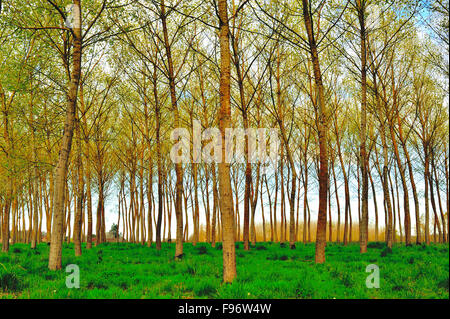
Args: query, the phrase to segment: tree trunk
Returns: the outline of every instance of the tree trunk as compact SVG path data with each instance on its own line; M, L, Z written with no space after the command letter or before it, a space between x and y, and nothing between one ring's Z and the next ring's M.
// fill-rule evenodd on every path
M219 0L218 4L220 47L220 99L219 126L222 137L222 160L219 164L219 180L220 208L222 220L223 250L223 281L230 284L236 277L236 263L234 233L234 220L233 211L231 206L232 200L230 173L230 164L225 162L225 129L230 127L231 108L230 101L230 59L229 36L229 30L227 4L227 0Z
M424 161L424 174L425 192L424 196L425 204L425 238L426 246L430 244L429 220L429 157L428 146L427 142L423 141Z
M379 231L378 212L378 208L376 196L376 192L372 176L369 168L368 173L371 185L372 191L373 201L375 212L375 241L378 242L379 238Z
M166 19L167 19L164 0L161 0L161 18L163 30L164 43L167 57L168 71L169 85L172 108L174 115L174 125L176 128L180 127L180 122L178 110L175 86L175 78L171 50L171 45L169 41ZM182 203L183 181L183 173L181 163L175 163L176 177L176 187L175 210L177 223L176 230L176 244L175 259L180 260L183 255L183 226Z
M213 206L212 227L211 233L212 239L212 247L215 247L216 239L216 234L217 216L217 212L219 208L218 193L217 187L217 183L216 170L215 163L211 163L212 167L213 185Z
M387 246L390 248L392 247L393 234L392 233L392 209L389 192L389 188L388 183L389 183L388 176L388 161L389 163L388 154L388 147L386 142L385 127L384 123L382 120L379 130L382 143L383 153L383 171L382 169L383 177L383 187L384 201L386 208L387 214L385 213L387 217L386 230L385 228ZM379 100L378 90L377 83L377 77L376 72L373 72L373 83L375 95L376 104L376 108L380 113L378 114L383 114Z
M81 0L73 0L74 21L73 34L73 54L71 78L68 90L66 116L63 137L59 154L59 157L55 172L55 182L53 210L53 225L52 234L49 257L49 269L52 270L62 269L61 260L63 236L64 211L65 193L65 184L74 128L75 118L75 113L77 102L77 95L81 71L82 40L81 25Z
M396 139L394 131L394 124L391 119L389 122L390 133L393 145L394 153L399 171L401 180L404 199L403 203L404 213L405 240L406 246L411 246L411 231L410 218L409 199L409 195L407 183L405 173L405 168L402 163L400 156ZM400 218L399 223L400 225Z
M75 248L75 256L81 256L82 252L81 243L81 237L82 217L84 198L84 187L82 155L82 147L80 129L80 123L77 110L76 113L76 141L77 151L76 166L77 174L76 197L76 207L74 225L73 239ZM82 93L80 90L80 96Z
M445 243L447 239L446 221L441 201L440 188L439 181L436 168L434 155L433 153L432 160L432 166L434 173L434 178L436 186L436 191L438 200L439 210L441 218L442 226L442 235L441 242Z
M269 209L270 217L269 215L270 223L270 241L273 242L274 240L274 228L273 221L272 206L272 202L269 188L267 180L267 175L264 175L264 179L266 187L266 189L269 201Z
M334 184L335 189L335 193L337 209L338 218L337 223L337 227L336 240L339 245L340 242L340 231L341 227L340 210L340 204L338 190L336 177L334 164L334 160L332 160L332 169Z
M33 229L31 245L31 249L35 249L36 247L39 235L38 222L39 217L38 216L39 213L38 208L39 207L38 200L38 194L39 176L38 161L36 139L35 132L36 128L34 127L35 123L34 124L33 106L32 102L33 100L31 96L30 101L30 118L32 135L33 155L33 159L34 163L33 168ZM13 244L15 241L15 229L16 225L15 221L15 217L13 214L13 233L12 238ZM32 89L32 83L30 79L30 85Z
M361 195L361 215L359 232L360 240L360 253L367 253L368 231L368 166L369 166L366 148L366 134L367 112L367 99L366 95L367 91L367 86L366 53L366 27L365 22L366 14L365 10L366 5L364 0L357 0L356 3L358 14L358 18L360 26L360 39L361 61L361 114L360 135L361 139L360 146L360 159L359 164L360 164L362 184Z
M312 24L310 8L310 4L308 0L302 0L304 21L307 33L313 68L315 83L317 90L318 117L319 153L319 160L320 164L319 171L319 205L317 223L316 245L315 260L316 263L325 263L325 258L326 235L327 215L327 199L328 177L328 152L327 145L328 141L327 134L327 113L326 109L324 91L317 47Z

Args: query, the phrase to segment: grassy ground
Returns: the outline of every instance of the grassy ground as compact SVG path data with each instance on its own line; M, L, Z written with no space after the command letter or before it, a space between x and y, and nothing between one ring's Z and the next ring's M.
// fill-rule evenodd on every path
M449 298L449 244L410 247L394 246L391 253L382 243L369 243L369 252L362 256L356 243L346 247L329 243L326 249L327 262L322 265L314 264L314 244L297 244L297 249L292 250L277 243L259 243L251 251L244 251L242 243L236 244L238 279L231 285L222 284L222 252L220 243L214 248L202 242L195 247L185 243L185 256L182 262L173 262L174 244L164 243L161 251L136 244L122 243L107 243L89 250L83 250L83 256L75 258L72 245L63 245L63 270L54 272L47 270L49 246L41 243L34 252L26 244L15 244L8 254L0 253L0 298L338 298ZM80 289L68 289L65 284L67 274L64 269L67 264L77 264L80 269ZM380 289L368 289L365 283L368 275L365 271L368 264L378 264L380 271Z

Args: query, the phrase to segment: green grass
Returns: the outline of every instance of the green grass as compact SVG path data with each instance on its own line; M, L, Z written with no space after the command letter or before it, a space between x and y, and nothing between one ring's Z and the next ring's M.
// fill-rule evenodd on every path
M175 244L164 243L161 251L137 244L123 243L108 243L84 251L81 257L74 257L73 245L64 245L62 258L63 270L50 272L47 268L49 246L41 243L34 252L25 244L15 244L8 254L0 253L0 298L203 298L411 298L449 298L449 244L434 244L430 246L394 246L391 252L383 243L370 243L368 253L361 256L357 243L347 246L328 244L326 250L326 264L314 264L314 244L297 243L295 251L286 246L281 248L279 243L259 243L251 251L244 251L242 243L236 248L238 278L233 284L222 284L222 255L221 244L214 248L202 242L195 247L189 243L185 244L183 261L173 261ZM67 274L64 269L67 264L77 264L80 269L80 289L68 289L65 284ZM368 289L365 283L368 275L365 271L368 264L378 264L380 271L380 289Z

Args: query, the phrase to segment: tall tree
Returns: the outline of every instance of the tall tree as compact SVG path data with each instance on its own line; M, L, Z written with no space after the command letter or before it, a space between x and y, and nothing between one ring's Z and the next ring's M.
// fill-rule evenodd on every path
M230 284L236 277L236 264L234 230L235 229L232 202L232 195L230 175L230 164L225 161L225 130L230 127L231 106L230 99L230 86L231 72L229 30L229 25L227 4L227 0L218 0L217 7L218 7L219 29L220 55L220 97L219 128L222 135L221 140L222 146L221 162L218 164L219 168L219 183L220 205L220 210L222 218L223 246L223 281Z
M73 27L71 32L73 37L73 48L71 77L68 88L67 98L66 115L63 138L61 142L59 157L55 171L53 201L53 223L48 266L50 270L62 269L61 261L63 234L64 213L65 191L65 185L74 129L75 121L75 115L77 104L78 91L81 74L82 40L82 19L81 0L73 0Z

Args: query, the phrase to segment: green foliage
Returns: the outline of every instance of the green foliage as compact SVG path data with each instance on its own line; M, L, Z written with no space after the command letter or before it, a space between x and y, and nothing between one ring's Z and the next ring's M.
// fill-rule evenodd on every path
M195 286L193 292L194 290L195 295L200 296L212 296L216 289L214 285L208 281L202 280Z
M447 289L445 290L449 291L449 278L447 278L443 280L438 283L438 288Z
M208 252L207 247L205 246L200 246L196 247L196 254L199 255L207 254Z
M0 276L1 280L0 298L169 298L338 298L358 298L362 299L381 298L448 298L449 260L448 244L433 244L423 250L422 246L410 246L394 245L391 252L381 257L386 248L380 252L379 244L370 243L367 254L359 254L359 244L340 245L328 244L326 250L326 264L314 264L314 244L296 243L296 250L280 248L279 243L258 243L254 250L237 252L237 280L231 284L222 284L222 250L211 249L209 244L199 242L196 247L187 242L184 246L184 258L180 261L174 261L175 244L163 243L161 251L138 244L126 243L110 243L87 250L83 247L82 257L73 257L73 243L63 249L62 271L51 271L47 269L49 247L45 244L39 244L36 250L41 254L36 256L27 244L14 244L22 253L10 254L0 253ZM66 274L64 268L72 262L80 267L80 289L69 289L65 287ZM370 263L380 266L380 289L368 289L365 284L368 274L365 270Z
M7 292L16 292L21 290L23 286L23 284L21 280L15 271L11 270L9 270L5 267L0 267L0 291Z
M110 232L111 233L113 237L117 239L119 235L119 226L117 224L113 223L111 227Z
M100 264L103 260L103 250L98 250L97 253L97 263Z
M381 257L385 257L393 253L392 249L388 247L387 247L383 249L380 255Z
M386 247L386 243L382 242L370 242L369 244L368 242L367 248L372 249L381 249Z

